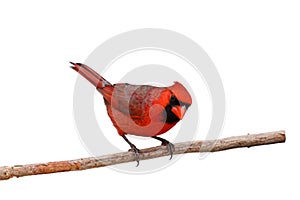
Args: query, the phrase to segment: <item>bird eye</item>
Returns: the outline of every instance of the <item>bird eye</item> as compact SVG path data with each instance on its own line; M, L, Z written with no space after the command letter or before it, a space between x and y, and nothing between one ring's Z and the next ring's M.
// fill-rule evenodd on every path
M176 98L176 97L172 95L170 99L171 102L175 102Z
M169 102L171 106L181 105L180 104L180 103L177 98L176 96L172 95L170 98L170 102Z

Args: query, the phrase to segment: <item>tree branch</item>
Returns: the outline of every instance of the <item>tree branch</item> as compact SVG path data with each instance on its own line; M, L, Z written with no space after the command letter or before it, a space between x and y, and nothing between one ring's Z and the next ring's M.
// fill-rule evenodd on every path
M95 157L84 158L72 160L43 163L0 167L0 180L6 180L15 177L19 177L42 174L55 173L59 172L83 170L100 167L135 161L135 155L131 152L123 152L114 154ZM176 143L174 154L178 154L198 152L216 152L236 148L257 146L285 142L285 131L277 131L273 132L256 134L250 134L242 136L235 136L222 139ZM142 149L140 155L140 160L151 159L169 155L165 146L151 147L153 148Z

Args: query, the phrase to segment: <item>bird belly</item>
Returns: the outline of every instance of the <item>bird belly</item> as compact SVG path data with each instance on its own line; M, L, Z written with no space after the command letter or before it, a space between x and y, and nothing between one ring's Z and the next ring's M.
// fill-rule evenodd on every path
M161 117L157 116L153 116L151 119L150 124L149 122L145 123L142 122L144 121L139 121L130 117L130 115L124 114L124 113L112 108L112 107L108 105L107 107L107 111L110 118L113 124L116 128L119 134L120 135L129 134L139 136L149 137L156 136L162 134L166 132L174 126L178 122L170 124L165 122L161 120Z

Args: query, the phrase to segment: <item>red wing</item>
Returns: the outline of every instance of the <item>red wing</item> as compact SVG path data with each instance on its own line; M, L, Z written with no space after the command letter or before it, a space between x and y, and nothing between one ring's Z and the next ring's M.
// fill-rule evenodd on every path
M149 111L153 101L157 96L153 95L153 92L157 91L157 87L149 86L144 86L125 84L115 84L112 91L111 89L107 90L103 89L105 91L101 92L104 97L110 104L113 108L131 117L131 119L135 121L135 123L140 124L146 124L150 122ZM152 89L156 88L156 90Z
M108 106L110 106L126 115L130 116L132 119L136 119L137 120L141 118L142 114L143 113L137 112L137 109L132 109L131 102L132 96L133 98L134 93L139 86L132 85L126 84L116 84L111 87L106 87L102 89L98 90L103 96L104 98L109 104Z

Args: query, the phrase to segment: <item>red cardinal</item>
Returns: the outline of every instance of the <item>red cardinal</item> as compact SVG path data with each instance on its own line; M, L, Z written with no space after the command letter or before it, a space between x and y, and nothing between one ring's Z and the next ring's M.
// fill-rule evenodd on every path
M95 86L98 91L103 95L108 114L113 124L119 133L130 146L136 157L137 165L139 164L139 149L127 139L126 134L130 134L140 136L151 137L162 142L162 145L167 146L167 147L172 159L174 149L174 145L168 141L158 136L166 132L174 126L181 120L189 107L192 103L191 97L186 88L178 82L175 82L172 86L166 87L157 87L149 85L133 85L126 83L111 84L96 72L86 65L79 63L75 63L69 62L74 66L70 66Z

